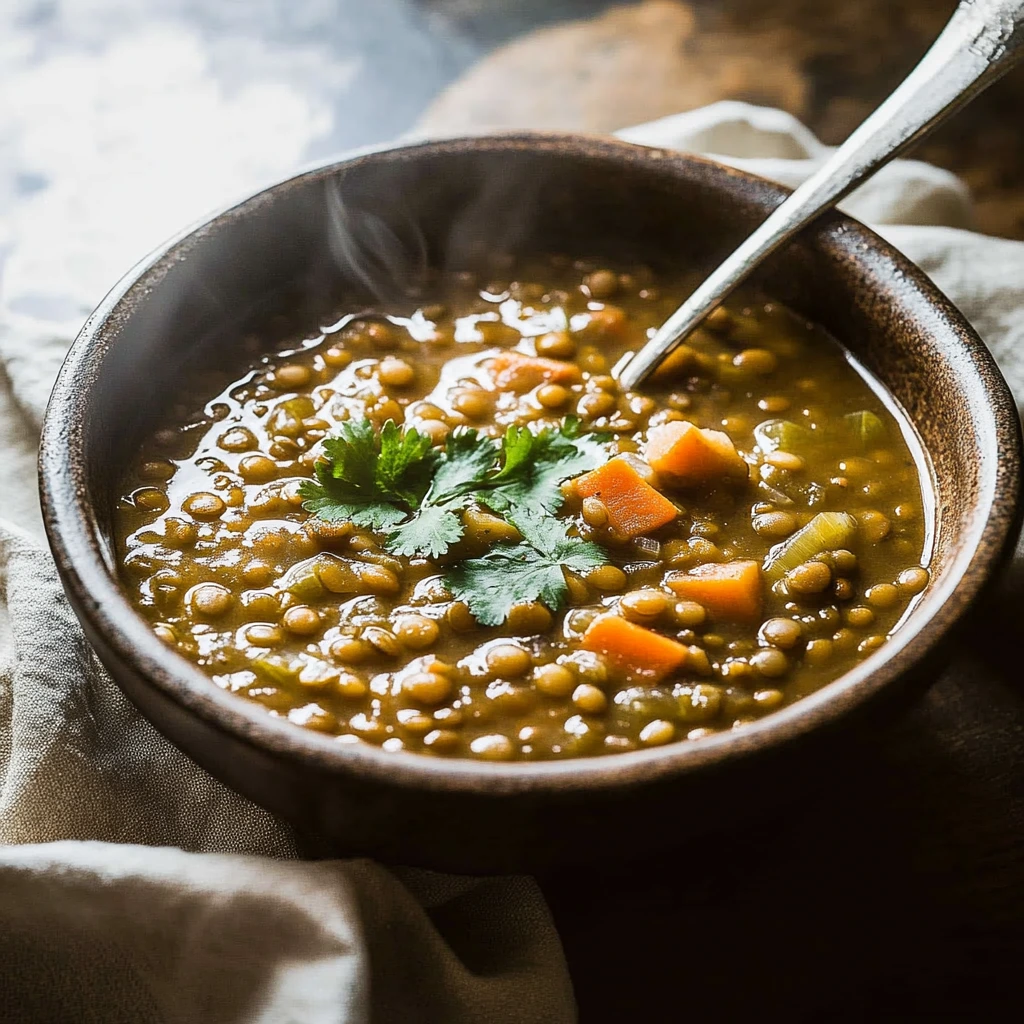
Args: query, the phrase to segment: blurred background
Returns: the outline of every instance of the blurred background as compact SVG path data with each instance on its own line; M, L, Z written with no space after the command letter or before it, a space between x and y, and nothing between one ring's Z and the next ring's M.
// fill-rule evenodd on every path
M780 106L801 118L826 142L840 141L916 62L949 15L955 0L860 0L848 5L812 0L371 0L4 0L0 5L0 298L8 313L73 323L138 256L204 212L311 159L410 133L518 126L609 130L726 98ZM962 174L978 199L978 228L990 233L1024 238L1020 135L1014 128L1024 83L1020 75L1004 80L917 154Z

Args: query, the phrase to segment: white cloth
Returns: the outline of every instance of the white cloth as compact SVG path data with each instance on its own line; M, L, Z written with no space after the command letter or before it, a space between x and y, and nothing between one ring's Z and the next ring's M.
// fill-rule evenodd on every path
M33 310L32 275L19 265L16 239L9 274L0 295L0 355L8 386L0 390L0 513L0 630L0 909L0 1020L16 1022L95 1021L325 1024L373 1019L390 1022L572 1021L572 994L558 941L536 886L527 879L462 880L415 872L393 872L364 861L302 862L287 827L221 786L160 737L128 704L97 663L69 610L39 533L31 470L35 439L53 375L69 342L67 308L52 322ZM970 198L955 177L909 160L889 167L845 204L923 266L979 328L1019 396L1024 396L1024 362L1014 352L1024 327L1024 245L970 234ZM791 185L802 179L828 152L805 128L781 112L722 102L621 133L632 141L705 152Z

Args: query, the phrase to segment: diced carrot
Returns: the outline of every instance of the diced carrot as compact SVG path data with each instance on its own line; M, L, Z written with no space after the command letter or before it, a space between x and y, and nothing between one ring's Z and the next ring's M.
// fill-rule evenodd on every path
M709 429L702 429L687 421L674 421L652 428L649 432L643 455L655 471L672 481L682 484L694 484L727 477L746 477L748 470L747 465L726 433Z
M654 681L660 680L683 665L688 655L687 647L649 629L635 624L614 613L606 613L593 620L582 638L582 646L586 649L603 655L632 676Z
M608 512L608 524L625 539L648 533L674 520L678 514L677 507L643 479L626 460L616 457L597 469L576 478L576 491L582 498L595 497L603 503Z
M709 563L698 566L687 572L670 573L666 580L667 585L680 597L702 604L713 618L728 621L751 621L760 616L762 601L761 568L757 562L740 560L727 563Z
M513 350L499 352L489 362L489 368L498 388L507 388L523 394L544 383L556 383L568 385L579 383L581 379L581 370L570 362L529 355Z

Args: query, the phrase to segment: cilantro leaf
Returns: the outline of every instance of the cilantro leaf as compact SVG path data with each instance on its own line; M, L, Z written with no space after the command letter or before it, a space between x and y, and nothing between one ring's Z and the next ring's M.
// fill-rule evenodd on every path
M329 461L330 474L334 479L345 482L353 495L360 494L368 498L373 496L377 458L377 443L372 424L369 420L344 421L339 427L338 435L324 440L323 449Z
M373 490L334 476L334 466L329 463L318 463L315 470L317 479L303 481L298 491L304 499L303 505L308 511L327 522L351 521L358 526L375 530L390 529L407 515L407 509L385 500Z
M407 516L406 510L385 502L372 502L350 503L330 496L322 486L314 481L304 481L300 489L300 494L306 499L303 504L308 511L327 522L352 522L357 526L380 532L390 530Z
M523 507L509 512L506 518L517 528L527 542L543 554L553 556L562 544L567 542L566 523L540 510Z
M413 428L402 429L389 420L377 435L370 420L346 421L323 446L327 459L316 464L316 479L301 484L305 509L327 521L346 521L387 534L386 546L393 554L438 558L465 534L460 512L473 501L505 515L524 534L524 543L498 546L482 558L465 563L467 586L481 584L488 574L500 591L506 589L495 574L495 564L513 557L518 564L511 578L520 581L502 605L539 599L557 609L567 594L561 566L582 572L605 560L598 546L567 538L564 524L552 515L562 505L561 482L604 463L603 436L581 434L579 421L570 417L564 424L535 433L527 427L509 426L500 443L471 428L458 428L450 434L441 453L432 447L430 439Z
M401 432L392 419L383 425L380 436L380 453L375 466L375 484L380 491L400 499L411 506L418 504L430 484L431 475L439 457L433 449L430 437L410 427Z
M463 537L464 528L461 518L450 506L436 505L424 505L412 519L398 526L387 538L387 549L395 555L415 556L419 555L436 558L445 553L449 547Z
M516 518L516 525L527 539L522 543L497 545L483 556L458 563L446 573L445 581L455 598L465 602L476 619L483 625L495 626L505 622L514 604L538 601L555 611L562 606L569 593L563 569L583 573L606 562L605 553L597 544L567 537L563 522L536 512L523 515L521 511ZM533 543L543 544L545 550L538 549Z
M537 435L532 432L528 427L519 427L515 425L509 425L502 440L502 448L503 464L499 472L492 479L498 481L509 478L528 462L536 446Z
M483 480L496 464L497 450L493 440L471 428L458 428L448 436L444 452L438 462L431 486L425 501L431 503L439 503L468 493Z
M509 518L524 537L525 541L546 556L553 559L566 568L582 575L599 565L605 564L607 557L603 549L596 543L584 541L577 537L568 536L565 522L534 510L518 509Z
M325 440L322 447L327 460L316 463L316 480L304 481L300 488L306 510L327 522L350 521L358 526L379 531L392 529L418 505L428 486L438 454L432 450L430 438L413 429L402 431L389 419L378 437L370 420L363 419L342 422L336 435Z
M387 421L378 437L368 419L342 422L336 435L323 441L323 450L327 461L317 465L317 478L327 494L341 502L368 502L381 501L412 506L418 503L427 487L438 454L432 450L430 438L412 428L401 432L392 420Z
M556 512L563 502L560 486L563 481L598 467L609 459L603 445L607 439L604 435L580 433L578 419L570 417L556 429L546 428L535 435L526 428L508 427L501 447L505 457L503 468L475 494L476 499L497 512L505 513L516 507L542 508L550 512Z

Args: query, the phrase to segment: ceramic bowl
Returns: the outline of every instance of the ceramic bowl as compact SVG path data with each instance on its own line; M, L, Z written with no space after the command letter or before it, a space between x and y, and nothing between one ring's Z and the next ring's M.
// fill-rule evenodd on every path
M67 594L101 660L140 711L192 758L234 789L293 822L323 850L474 873L529 869L586 858L636 855L796 793L836 748L836 736L863 736L930 680L946 639L1006 560L1018 524L1021 442L1017 410L991 356L962 317L917 268L861 224L838 214L827 215L772 259L757 275L757 287L832 332L890 390L918 432L936 492L933 579L904 625L883 648L822 690L742 729L688 742L607 757L543 763L483 763L386 752L367 744L345 744L287 723L220 689L196 667L161 643L124 597L115 570L112 511L124 472L144 436L173 401L181 373L198 366L229 368L242 362L236 339L271 316L299 314L306 322L336 307L369 258L394 281L410 270L410 253L435 265L460 265L481 251L558 252L646 263L656 268L709 269L785 198L780 186L705 160L601 138L551 134L511 134L417 144L366 152L307 171L238 203L174 239L133 269L100 304L73 345L54 389L43 429L40 470L46 528Z

